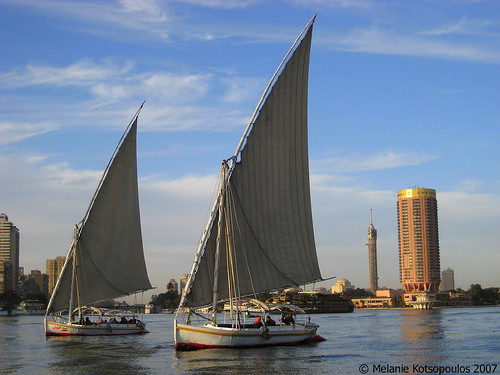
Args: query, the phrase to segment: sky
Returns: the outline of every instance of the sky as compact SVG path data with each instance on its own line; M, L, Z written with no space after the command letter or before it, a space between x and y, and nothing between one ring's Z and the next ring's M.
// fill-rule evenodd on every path
M0 0L0 208L21 231L20 264L28 274L33 268L45 272L45 260L67 255L75 224L81 221L103 171L123 131L142 102L146 101L138 121L138 171L144 251L154 294L165 292L168 281L189 272L213 202L221 160L232 156L263 90L294 40L313 15L318 14L314 27L309 76L309 145L311 194L317 251L322 277L346 278L357 287L369 288L367 238L371 208L377 235L379 286L399 288L396 191L419 186L437 190L441 267L455 270L455 286L467 289L476 282L485 287L500 286L500 255L497 228L500 221L500 1L464 0L371 1L359 0L200 0L148 1ZM336 280L315 285L330 287Z

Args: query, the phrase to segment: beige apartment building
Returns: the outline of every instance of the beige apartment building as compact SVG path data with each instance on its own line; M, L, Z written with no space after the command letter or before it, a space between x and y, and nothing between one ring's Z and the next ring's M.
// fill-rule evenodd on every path
M440 280L440 258L438 228L438 211L435 189L414 188L399 191L397 203L399 259L400 269L400 279L403 290L407 293L434 293L439 290Z
M60 273L61 273L64 263L66 258L63 256L59 256L54 259L50 259L46 260L46 273L48 276L48 292L50 296L55 286Z

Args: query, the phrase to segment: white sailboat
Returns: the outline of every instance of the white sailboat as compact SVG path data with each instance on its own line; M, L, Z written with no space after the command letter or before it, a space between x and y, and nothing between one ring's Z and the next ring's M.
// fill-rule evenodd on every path
M200 244L174 320L174 336L176 349L231 347L252 347L300 343L320 338L316 333L318 325L312 323L306 314L301 321L298 314L304 312L294 306L267 304L256 300L258 294L322 280L318 263L314 239L310 195L308 157L307 114L309 59L314 16L291 47L266 88L244 133L233 157L223 162L221 167L220 190ZM219 313L225 305L230 310L226 315ZM264 322L269 315L275 324ZM253 322L257 315L261 322Z
M82 221L75 226L74 237L47 308L44 322L46 335L115 335L134 334L147 332L144 325L134 314L108 311L91 306L95 302L127 295L152 288L147 273L143 249L138 196L136 144L137 120L142 104L127 127L110 159Z

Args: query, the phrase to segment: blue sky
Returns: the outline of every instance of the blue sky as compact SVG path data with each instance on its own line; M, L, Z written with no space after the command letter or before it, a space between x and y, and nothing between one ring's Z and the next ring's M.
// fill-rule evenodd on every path
M139 182L144 244L149 273L157 293L164 291L169 280L188 272L212 203L221 160L232 155L266 84L293 41L312 16L317 13L311 52L309 106L311 188L317 248L323 277L347 278L358 287L368 287L367 233L371 208L378 233L379 285L399 288L396 206L396 191L416 186L437 189L442 268L453 267L457 286L467 289L471 283L500 287L498 268L500 261L497 228L500 218L500 113L500 3L496 1L409 1L315 0L265 1L261 0L91 1L0 0L0 208L21 231L21 267L45 271L45 259L67 254L74 224L81 220L105 165L125 127L143 100L147 100L139 119L138 150Z

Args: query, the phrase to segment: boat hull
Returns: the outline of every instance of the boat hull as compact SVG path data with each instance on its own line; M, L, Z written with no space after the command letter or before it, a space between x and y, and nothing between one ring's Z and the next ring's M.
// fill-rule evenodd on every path
M175 322L174 325L175 345L176 349L181 349L228 348L242 348L300 344L306 342L316 335L317 326L313 325L305 326L298 325L292 326L270 326L270 327L235 329L227 327L221 327L210 325L201 326L182 324Z
M71 324L55 322L52 322L45 319L45 332L46 336L99 336L120 335L124 335L148 333L144 326L138 326L135 324L111 324L89 325Z

